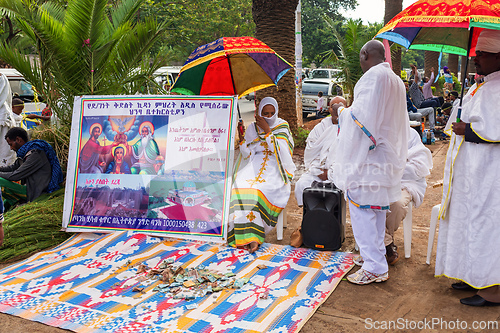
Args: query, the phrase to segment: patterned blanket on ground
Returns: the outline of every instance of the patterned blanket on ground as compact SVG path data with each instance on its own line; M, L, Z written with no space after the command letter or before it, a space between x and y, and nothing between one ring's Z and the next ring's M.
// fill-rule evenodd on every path
M39 253L26 260L0 270L0 311L53 326L81 332L297 332L331 293L343 277L353 267L352 254L337 252L320 252L312 250L264 243L254 255L246 251L210 243L153 237L138 233L122 232L104 235L88 234L76 235L54 249ZM221 272L220 276L230 276L245 283L211 293L201 292L190 298L176 298L162 289L166 284L156 277L149 279L147 274L165 264L166 260L175 264L189 272L195 268ZM140 266L150 269L141 272Z

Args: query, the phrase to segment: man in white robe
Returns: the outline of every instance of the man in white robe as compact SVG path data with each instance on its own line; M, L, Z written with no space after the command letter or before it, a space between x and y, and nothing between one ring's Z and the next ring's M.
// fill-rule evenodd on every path
M331 100L329 111L332 117L327 117L317 124L309 134L306 143L306 147L304 153L304 163L306 171L295 184L294 193L299 206L303 206L303 192L306 187L310 187L314 181L321 182L329 182L328 177L328 171L335 158L337 136L338 130L338 119L337 110L331 107L335 104L340 103L346 106L346 102L344 98L337 96Z
M404 220L408 212L410 203L414 205L414 207L418 207L422 204L427 185L425 177L429 175L433 166L432 161L432 155L429 149L424 146L421 140L419 133L414 129L410 129L408 145L408 155L401 182L402 187L401 192L401 199L391 204L386 219L386 230L384 242L386 247L386 254L388 265L394 265L399 259L397 248L394 243L394 234L403 220Z
M12 94L9 82L6 76L2 74L0 74L0 144L0 167L9 165L13 164L16 159L16 154L10 147L3 138L10 128L14 127L18 127L18 123L14 119L14 115L12 111Z
M406 162L409 122L406 110L406 100L404 84L385 61L385 51L382 42L372 40L364 45L360 53L360 63L364 73L354 88L354 101L350 108L339 109L339 131L336 159L333 167L329 171L329 177L345 194L348 201L353 233L364 262L360 270L348 276L350 282L363 285L374 282L382 282L388 279L388 265L385 257L386 251L384 244L386 214L391 203L399 200L401 193L401 179Z
M473 85L463 99L463 107L461 115L461 122L456 122L459 107L454 108L445 132L451 136L445 167L443 186L443 195L439 217L440 221L435 272L436 276L444 276L461 281L452 285L453 289L466 290L478 290L474 296L461 299L462 304L474 306L483 306L492 303L500 303L500 180L498 173L500 157L500 31L486 29L481 32L477 42L475 62L477 74L485 75L484 83Z

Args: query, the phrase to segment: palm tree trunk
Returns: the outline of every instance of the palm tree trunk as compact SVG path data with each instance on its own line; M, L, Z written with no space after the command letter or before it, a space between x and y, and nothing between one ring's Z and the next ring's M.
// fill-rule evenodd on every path
M265 43L291 64L295 63L295 12L297 8L298 0L253 0L252 8L253 18L256 25L255 37ZM297 113L296 106L294 71L290 70L279 82L277 87L271 87L261 90L256 93L256 98L257 104L263 97L270 96L275 97L279 105L279 117L285 120L289 123L291 129L294 130L302 120L302 116Z
M440 71L439 64L439 52L427 51L425 51L424 58L424 63L425 75L429 77L430 77L430 71L433 66L435 70L435 75L437 76L439 69ZM436 95L441 95L441 92L436 91ZM437 87L437 82L434 84L433 82L433 86Z
M459 56L454 54L449 54L448 62L448 66L451 73L454 73L458 78L458 70Z
M395 16L402 11L402 0L385 0L385 5L384 24L386 24ZM399 76L401 75L401 47L397 46L396 48L391 50L391 55L392 67L395 74Z

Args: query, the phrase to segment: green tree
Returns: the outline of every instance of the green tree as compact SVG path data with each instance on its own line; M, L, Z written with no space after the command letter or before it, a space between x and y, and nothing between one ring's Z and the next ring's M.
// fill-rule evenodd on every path
M162 64L158 58L150 62L144 59L149 49L166 29L165 24L158 24L153 18L138 22L135 17L143 0L124 0L112 5L106 0L70 0L66 6L50 1L40 3L35 0L0 0L0 7L6 10L10 17L14 17L21 32L34 46L38 55L38 60L32 61L19 49L4 44L0 45L0 57L19 71L48 102L63 124L71 124L71 119L74 96L98 94L128 94L139 92L147 83L154 84L152 72Z
M325 21L331 30L336 39L337 47L340 50L336 53L334 49L325 52L326 59L325 63L331 64L342 70L339 77L343 82L344 92L347 93L349 98L353 97L354 86L363 74L360 64L359 56L362 46L374 37L377 31L381 28L381 24L371 25L367 27L362 24L361 20L356 20L350 19L346 22L344 27L346 36L342 36L336 28L335 23L329 18L325 16Z
M410 65L413 64L417 66L417 68L423 68L424 66L424 51L420 50L408 50L402 54L402 68L410 68Z
M343 35L341 28L343 18L339 11L342 8L348 10L355 9L357 4L356 0L302 0L302 33L303 55L303 61L305 66L309 66L313 61L319 66L324 59L323 53L334 48L336 44L335 39L330 29L325 23L323 17L325 15L335 22L335 27Z
M160 41L155 44L154 51L160 51L167 55L169 59L182 63L196 47L206 44L222 37L254 36L255 26L252 17L252 0L180 0L173 2L166 2L162 0L147 0L141 8L140 17L155 17L159 20L163 20L170 23L169 33L164 35Z

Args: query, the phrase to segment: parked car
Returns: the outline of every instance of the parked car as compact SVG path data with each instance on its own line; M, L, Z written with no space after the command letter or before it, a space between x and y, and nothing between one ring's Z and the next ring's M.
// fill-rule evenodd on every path
M339 83L332 79L307 79L303 81L302 88L302 107L303 117L307 117L310 113L316 113L317 110L318 92L322 90L327 106L333 97L343 94L342 89Z
M319 68L316 69L313 69L310 73L309 78L314 79L336 79L338 74L342 71L339 69Z
M247 99L248 101L252 101L255 100L255 92L252 92L244 96L246 100Z

